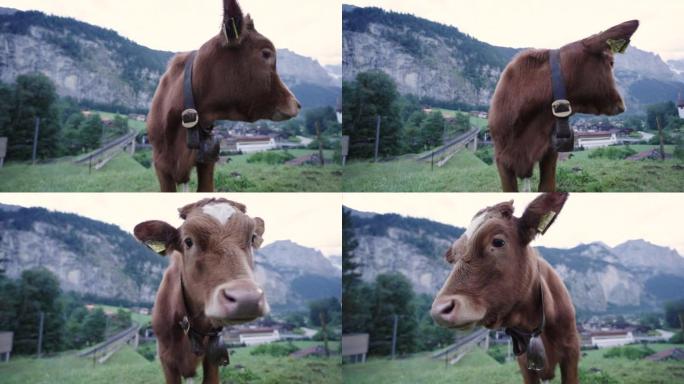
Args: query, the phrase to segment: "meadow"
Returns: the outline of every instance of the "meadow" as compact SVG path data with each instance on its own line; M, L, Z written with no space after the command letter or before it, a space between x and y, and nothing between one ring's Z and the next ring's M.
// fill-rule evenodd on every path
M158 192L159 188L154 170L143 166L130 155L126 153L120 153L101 169L90 171L88 165L75 165L71 158L64 158L53 162L34 165L27 163L8 162L0 171L0 192ZM332 151L325 151L327 163L325 167L305 165L306 166L272 165L261 163L248 163L247 159L252 155L233 155L229 164L217 164L215 175L216 191L221 192L335 192L340 190L342 170L341 166L330 161L333 155ZM288 151L296 157L317 152L313 150L297 149ZM193 172L189 185L191 191L197 190L196 174Z
M70 384L103 384L116 383L137 384L164 383L161 367L158 361L148 361L130 347L126 346L117 352L105 364L93 364L92 360L77 357L73 352L49 358L38 359L25 357L13 357L9 363L0 364L0 376L4 384L22 384L26 383L43 384L53 383ZM341 365L339 355L326 359L314 357L295 359L288 357L274 357L267 355L250 355L254 347L231 349L231 364L220 371L221 382L238 384L249 383L261 384L290 383L326 383L335 384L343 382L340 371ZM300 349L319 344L318 342L294 342ZM201 382L202 375L200 366L195 382ZM331 351L336 351L339 344L330 342Z
M366 364L344 364L343 373L345 382L360 384L389 384L414 383L449 384L453 383L474 384L496 383L505 384L518 384L522 382L516 361L500 364L482 349L477 348L467 355L454 365L445 365L444 360L433 360L428 353L415 355L409 358L390 360L386 358L371 357ZM604 358L607 349L584 351L580 363L580 382L584 384L606 384L621 383L628 384L669 383L682 382L684 378L684 362L654 362L642 360L631 360L624 358ZM658 351L674 347L682 348L684 345L662 344L649 344L650 348ZM560 372L557 367L556 376L550 383L560 383Z
M470 151L462 150L443 166L431 168L430 162L418 162L410 155L389 161L374 163L370 161L349 161L344 169L342 190L346 192L473 192L500 192L499 177L495 166L487 164ZM559 190L573 192L676 192L684 190L684 162L675 159L631 161L588 157L595 149L575 152L571 159L558 163L557 182ZM654 148L649 145L632 145L633 149L639 152ZM532 179L532 189L535 190L538 183L538 167ZM672 154L674 146L666 146L666 153Z

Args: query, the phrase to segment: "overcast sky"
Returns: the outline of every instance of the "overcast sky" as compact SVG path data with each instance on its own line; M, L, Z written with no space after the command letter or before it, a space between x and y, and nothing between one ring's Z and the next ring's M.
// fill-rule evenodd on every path
M138 223L149 220L162 220L179 227L182 222L176 209L206 197L222 197L242 203L247 206L247 213L252 217L261 217L265 222L264 246L278 240L291 240L301 245L317 249L328 255L341 255L341 211L339 194L308 193L304 194L280 193L249 193L208 195L184 194L150 194L146 193L126 194L94 193L87 194L34 193L0 194L0 203L28 207L41 207L62 212L75 213L85 217L117 225L126 231L132 233L133 229Z
M555 48L590 35L627 20L640 19L641 25L631 40L635 47L660 54L665 59L684 59L684 0L574 0L569 2L541 0L519 0L515 1L489 0L344 0L346 4L361 6L373 6L404 13L408 13L437 22L458 27L462 31L484 42L502 46L517 47Z
M562 211L552 226L544 236L540 236L531 244L567 248L583 243L601 241L611 246L615 246L627 240L643 239L655 244L676 249L680 254L684 256L684 239L681 221L684 216L684 194L648 193L578 193L570 195ZM516 210L515 215L520 216L526 207L538 194L490 194L486 193L418 194L345 194L343 198L344 205L360 211L383 213L397 213L402 215L423 218L460 227L467 227L475 213L485 207L513 199Z
M39 10L46 13L73 18L117 31L121 35L150 48L177 52L195 49L219 32L223 12L221 0L0 0L0 6L26 10ZM256 29L272 40L277 48L287 48L299 54L318 59L323 64L341 64L341 3L336 0L304 0L288 1L266 0L242 0L241 5L244 13L250 13L255 22Z

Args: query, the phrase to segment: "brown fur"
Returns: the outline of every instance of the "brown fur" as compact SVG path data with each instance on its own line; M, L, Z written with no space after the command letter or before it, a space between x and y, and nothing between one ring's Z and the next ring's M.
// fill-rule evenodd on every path
M199 363L203 363L204 383L218 383L218 366L207 359L193 354L190 341L178 324L186 314L183 304L180 284L181 274L185 286L189 309L196 318L192 319L192 326L203 332L223 324L219 321L204 316L204 309L214 288L224 282L239 279L253 279L252 271L254 263L251 248L258 248L262 241L264 222L259 218L251 218L245 214L246 208L242 204L223 199L205 199L178 209L185 222L177 229L164 222L152 221L141 223L134 230L136 238L144 242L161 241L166 247L164 254L170 257L170 264L165 272L157 294L152 316L152 326L157 338L159 356L167 383L181 383L181 378L194 377ZM202 212L201 208L206 204L229 203L237 210L223 226L212 217ZM189 249L184 242L187 237L193 239L193 246Z
M489 115L489 126L494 144L495 156L503 190L507 192L517 191L517 178L528 178L532 176L534 164L540 162L540 176L539 191L554 191L557 153L551 145L551 134L556 120L550 109L552 101L551 72L548 50L526 50L517 55L503 71L492 99ZM612 72L613 55L606 42L610 39L630 38L639 25L637 20L620 24L601 33L561 47L561 66L564 75L568 99L575 113L615 115L624 111L624 104L616 88Z
M224 0L224 21L234 17L241 18L239 40L228 42L221 31L200 47L197 52L192 74L196 107L200 115L200 122L204 127L216 120L231 120L252 122L261 119L284 120L296 116L300 107L295 97L282 82L276 71L276 51L271 41L257 32L249 15L242 17L242 12L236 0ZM183 110L183 88L184 68L189 52L177 54L170 62L166 72L161 78L151 105L147 121L148 136L153 147L153 159L162 192L175 192L177 184L188 183L196 157L196 150L188 149L186 143L186 130L181 124L181 114ZM213 174L214 164L197 164L198 182L198 192L212 192L214 188Z
M478 324L492 329L503 327L514 327L530 332L540 325L541 313L539 291L540 283L544 293L544 307L546 323L541 336L544 344L547 356L546 370L538 374L527 370L526 354L521 355L518 360L525 383L536 383L553 378L556 365L560 365L563 384L578 383L579 338L575 323L575 313L570 296L561 279L547 262L541 258L528 244L537 234L537 228L542 216L549 211L559 213L568 195L555 193L542 195L530 204L521 218L514 218L512 202L502 203L479 212L488 216L471 240L464 235L455 242L445 255L448 262L453 265L453 270L433 303L432 315L442 326L456 326L439 318L443 303L456 295L467 297L476 306L483 309L484 316L474 323L457 325L461 327ZM499 248L493 245L493 239L505 240L505 245ZM460 308L455 304L454 312Z

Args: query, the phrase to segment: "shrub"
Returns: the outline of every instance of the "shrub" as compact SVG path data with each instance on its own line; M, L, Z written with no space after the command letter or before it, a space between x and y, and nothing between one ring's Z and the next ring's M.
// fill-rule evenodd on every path
M247 163L265 163L271 165L282 164L286 162L295 158L295 156L288 152L278 152L272 151L270 152L259 152L252 155L247 159Z
M593 159L594 158L605 158L613 160L619 160L624 159L628 157L637 153L635 150L628 146L621 147L619 146L612 146L610 147L605 147L599 148L590 153L588 157Z
M616 379L612 377L607 373L599 370L599 371L594 372L579 368L579 382L586 384L619 384L620 382Z
M294 344L290 343L271 343L269 344L262 344L253 349L250 353L250 355L269 355L275 357L282 357L290 355L290 354L299 350Z
M604 353L604 358L613 358L622 357L626 358L630 360L638 360L643 358L656 352L647 346L643 346L632 346L618 347L612 348Z
M133 157L136 161L146 168L150 168L151 167L152 159L152 152L148 150L143 150L145 151L140 151L135 153Z
M678 332L676 332L669 340L670 343L676 344L680 344L684 343L684 332L680 331Z
M491 147L485 147L478 149L475 153L476 156L485 163L489 165L493 165L493 148Z

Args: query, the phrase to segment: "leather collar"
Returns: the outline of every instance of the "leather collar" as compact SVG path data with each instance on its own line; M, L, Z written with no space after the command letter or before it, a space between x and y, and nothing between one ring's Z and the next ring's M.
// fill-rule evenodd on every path
M513 342L513 351L516 356L519 356L525 353L528 349L531 338L539 336L543 331L545 324L544 299L543 289L541 280L541 276L540 279L539 286L540 298L541 318L538 326L530 332L514 327L509 327L504 330L511 337Z
M573 113L570 101L568 100L565 85L565 81L561 66L561 54L559 49L549 51L549 56L551 71L552 94L553 100L551 105L552 113L556 117L556 121L552 135L552 144L557 152L571 152L574 148L574 133L569 125L569 118Z
M182 302L183 310L184 314L182 320L178 323L184 333L190 340L193 352L197 356L207 355L215 362L221 365L227 365L230 363L229 358L229 353L226 347L222 344L221 337L222 327L215 327L206 332L200 330L191 323L202 316L201 313L193 316L188 303L184 286L182 272L180 278ZM207 341L205 344L205 337Z

